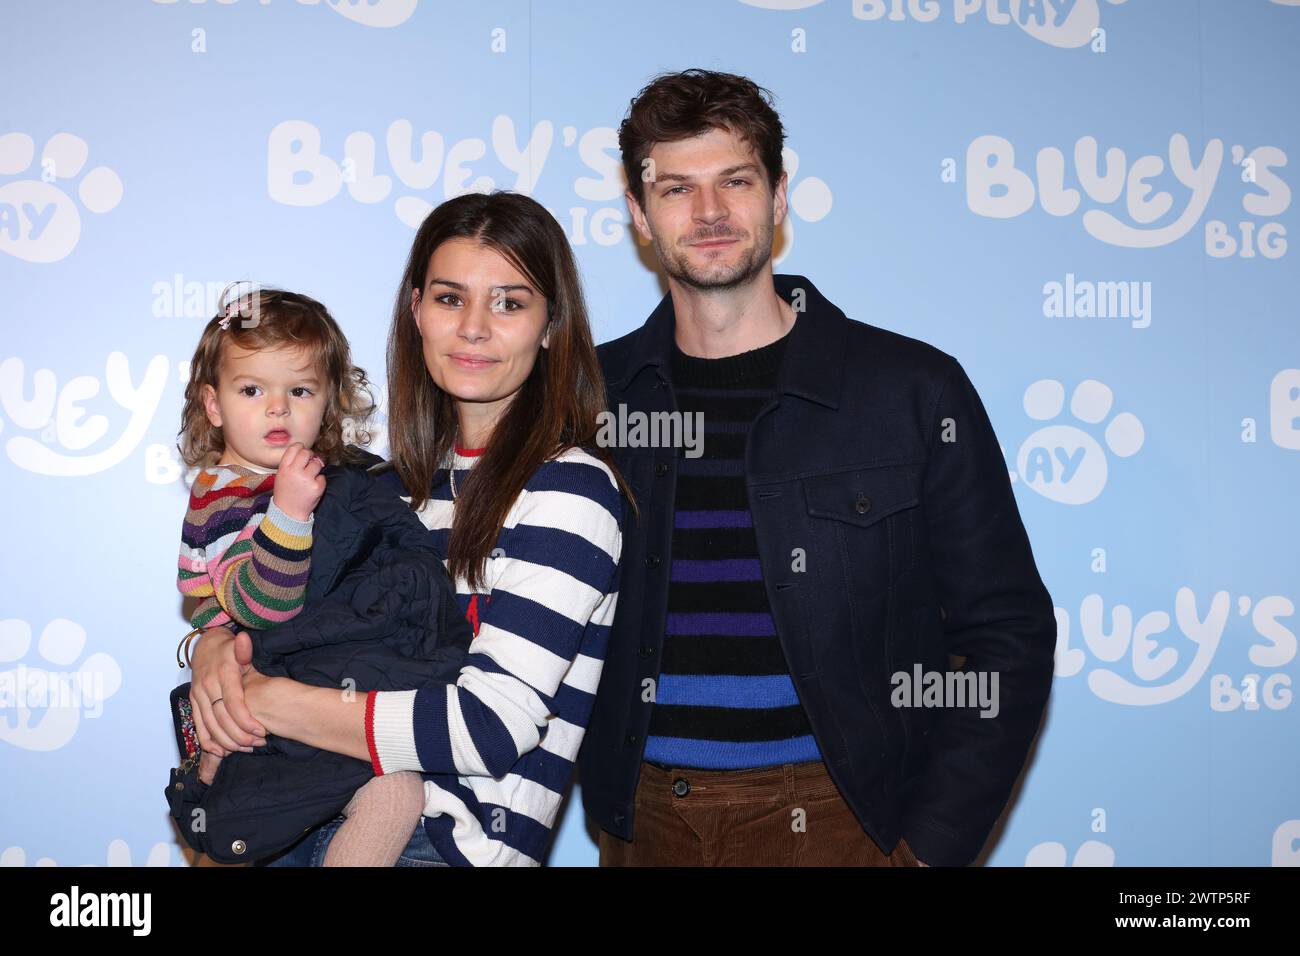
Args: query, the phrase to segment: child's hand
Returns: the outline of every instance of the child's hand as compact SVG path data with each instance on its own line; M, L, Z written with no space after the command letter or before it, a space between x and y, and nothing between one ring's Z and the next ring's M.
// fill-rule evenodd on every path
M310 517L326 488L326 479L320 476L324 463L300 442L294 442L286 448L275 478L273 499L280 509L296 520L305 521Z
M223 758L215 756L207 751L202 751L199 763L198 775L201 782L205 784L212 784L217 767Z

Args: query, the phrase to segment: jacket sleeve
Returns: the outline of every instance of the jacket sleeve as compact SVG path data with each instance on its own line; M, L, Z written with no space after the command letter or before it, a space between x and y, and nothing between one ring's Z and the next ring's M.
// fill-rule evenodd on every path
M228 618L247 628L268 629L297 615L302 610L309 573L312 538L312 515L302 522L282 511L272 498L264 514L253 516L234 541L223 553L206 554L206 568L216 600Z
M997 715L985 715L976 707L950 707L939 710L929 731L929 757L906 803L901 832L919 859L930 865L967 865L976 858L1007 801L1038 728L1051 688L1056 632L1053 602L1039 575L995 434L979 395L956 359L938 399L921 495L937 594L944 616L944 638L947 654L965 656L964 671L987 674Z
M563 490L525 492L504 545L490 595L478 595L479 625L456 683L442 688L371 693L367 702L366 731L376 775L406 770L500 778L540 742L554 708L554 696L575 660L588 622L610 594L616 593L618 560L621 552L620 499L607 470L586 465Z

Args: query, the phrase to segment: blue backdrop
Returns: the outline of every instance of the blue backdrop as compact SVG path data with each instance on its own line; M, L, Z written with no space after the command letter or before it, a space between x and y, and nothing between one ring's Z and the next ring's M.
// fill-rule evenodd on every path
M1300 529L1300 334L1297 330L1292 153L1300 152L1300 0L663 0L638 2L438 2L434 0L8 0L0 10L7 45L0 63L0 462L4 539L0 572L0 863L185 864L161 796L176 751L164 704L185 624L173 578L187 483L174 448L187 360L225 282L241 278L303 291L325 302L350 336L359 362L381 383L388 313L415 225L432 205L465 191L505 187L534 195L564 224L579 258L599 342L640 325L664 291L628 223L615 132L630 99L657 71L698 66L747 74L774 92L788 133L791 212L775 270L804 274L852 317L929 341L962 361L991 414L1041 570L1056 605L1059 633L1054 698L1030 768L987 860L994 865L1300 864L1296 610ZM576 791L559 832L552 864L595 863Z

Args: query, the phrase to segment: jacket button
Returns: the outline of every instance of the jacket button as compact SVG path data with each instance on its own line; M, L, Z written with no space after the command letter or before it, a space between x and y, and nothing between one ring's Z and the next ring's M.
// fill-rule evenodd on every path
M655 472L656 476L661 477L665 476L669 472L669 467L667 463L662 461L655 464Z
M645 566L652 569L657 568L660 564L660 557L656 554L650 554L645 559Z
M232 842L231 848L232 852L237 855L242 855L246 850L246 842L238 839Z
M676 778L672 785L672 791L678 798L686 796L690 791L690 786L687 780L683 778Z
M640 649L641 657L647 659L653 656L655 648L644 644Z
M871 501L869 497L864 494L859 494L855 503L855 508L858 514L864 514L871 508Z

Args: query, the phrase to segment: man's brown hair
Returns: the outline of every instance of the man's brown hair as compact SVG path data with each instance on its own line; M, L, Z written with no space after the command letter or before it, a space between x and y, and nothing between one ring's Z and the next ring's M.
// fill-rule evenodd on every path
M619 143L629 187L641 208L645 208L645 181L642 176L645 162L655 144L692 138L715 129L731 130L754 148L766 172L770 191L774 192L783 171L782 152L785 136L781 121L772 105L774 99L771 93L744 76L700 69L659 74L634 97L619 130Z

